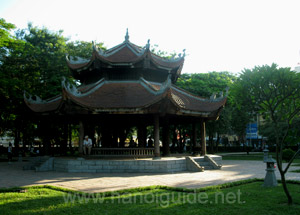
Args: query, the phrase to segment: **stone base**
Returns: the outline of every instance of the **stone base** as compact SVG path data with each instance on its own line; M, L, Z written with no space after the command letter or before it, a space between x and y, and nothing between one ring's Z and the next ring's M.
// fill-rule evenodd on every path
M184 158L162 158L157 160L155 159L123 160L95 160L70 159L64 158L53 158L53 168L48 170L64 172L72 172L105 173L171 173L175 172L188 171L186 159ZM217 161L221 158L219 155Z
M278 184L274 171L275 170L268 170L267 168L267 172L265 177L263 186L266 187L276 187Z

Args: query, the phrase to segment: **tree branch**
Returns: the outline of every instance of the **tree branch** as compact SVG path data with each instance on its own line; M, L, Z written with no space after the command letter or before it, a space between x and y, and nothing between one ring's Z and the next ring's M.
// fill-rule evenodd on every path
M289 168L294 159L300 154L300 148L293 156L289 162L288 163L288 164L283 172L285 174Z

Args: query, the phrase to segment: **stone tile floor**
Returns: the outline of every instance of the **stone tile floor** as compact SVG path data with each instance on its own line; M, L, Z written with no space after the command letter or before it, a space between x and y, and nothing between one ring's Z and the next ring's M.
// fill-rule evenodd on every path
M204 172L182 172L170 174L148 173L82 173L48 172L36 172L32 170L23 171L22 168L25 162L12 162L12 164L8 164L7 162L0 162L0 187L28 186L48 184L86 192L100 192L155 185L163 185L176 187L195 188L235 181L244 179L255 178L264 178L265 174L265 164L261 161L248 161L222 160L223 166L221 170L207 170ZM300 173L295 173L287 172L287 179L300 180ZM296 169L300 169L300 167L295 167L291 166L289 170ZM276 175L279 180L280 176L278 170L276 170Z

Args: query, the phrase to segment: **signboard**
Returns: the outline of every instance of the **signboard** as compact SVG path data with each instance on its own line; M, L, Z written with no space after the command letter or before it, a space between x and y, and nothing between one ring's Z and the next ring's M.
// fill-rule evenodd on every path
M246 139L257 139L258 137L258 128L257 123L249 123L246 128Z

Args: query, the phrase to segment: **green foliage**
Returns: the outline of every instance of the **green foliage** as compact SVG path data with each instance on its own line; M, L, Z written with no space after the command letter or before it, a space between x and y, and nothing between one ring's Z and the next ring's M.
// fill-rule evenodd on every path
M282 152L282 159L286 161L287 162L289 162L291 160L295 153L296 152L291 149L289 147L288 149L284 149Z
M209 98L214 93L224 92L227 87L230 89L237 78L237 77L233 75L228 72L211 72L209 73L186 74L182 74L180 78L177 80L176 85L181 88L201 97ZM231 94L229 92L228 99L226 105L217 121L212 121L206 124L208 136L212 137L216 132L219 134L224 134L231 133L232 127L232 121L234 106L234 100ZM217 97L219 96L217 93Z
M236 94L236 99L240 101L243 107L248 106L248 109L254 111L259 112L270 119L278 121L292 120L294 117L294 111L298 111L298 104L296 101L300 95L298 88L300 81L300 75L289 68L279 68L275 63L270 66L266 65L260 67L258 66L251 70L245 69L238 79L238 80L235 86ZM271 109L272 113L269 112Z
M266 120L270 129L268 129L269 135L275 141L276 147L276 156L278 168L282 178L284 190L288 199L288 203L292 204L292 198L290 195L285 182L285 175L293 159L289 160L289 164L283 169L282 165L283 155L283 149L292 126L300 111L300 93L299 89L300 81L300 73L290 70L290 68L279 68L275 63L270 66L266 65L262 66L257 66L251 70L249 69L245 69L238 79L234 87L235 98L239 105L239 108L244 108L243 110L249 113L260 113Z
M48 98L56 95L61 92L61 80L62 76L66 77L70 76L66 63L65 59L65 55L67 51L67 47L66 45L67 39L62 36L62 31L56 32L52 32L46 28L40 28L29 25L27 29L23 31L22 37L32 48L29 53L31 57L36 63L34 70L38 73L39 81L36 86L32 86L34 90L34 95L37 95L43 98Z
M25 90L29 94L38 96L45 99L55 96L61 93L61 80L63 76L72 81L65 59L67 53L77 56L90 58L92 50L92 43L81 41L71 42L67 43L68 39L62 35L62 31L54 32L44 27L42 28L36 27L29 23L27 29L18 29L14 32L10 32L15 28L13 24L6 23L4 19L0 19L0 100L1 104L0 111L0 136L6 130L15 129L23 126L24 133L27 125L17 126L15 125L21 125L19 120L20 116L26 115L27 108L24 103L23 94ZM98 46L103 49L103 44L99 42Z
M186 74L182 74L180 78L177 80L176 84L177 86L186 90L196 95L204 97L209 97L214 93L218 93L221 91L225 91L226 87L231 87L231 86L234 82L236 80L236 76L233 75L228 72L212 72L208 73L202 73Z
M78 41L72 41L67 43L67 52L69 56L78 57L80 57L86 59L90 59L92 56L93 47L93 43L92 42ZM103 45L103 43L99 43L95 44L98 48L99 49L106 50L106 49Z
M151 52L163 58L168 59L174 58L176 57L177 53L174 51L170 53L165 51L160 50L158 45L156 44L152 46L151 47Z
M283 138L287 135L292 124L300 110L300 105L299 101L300 97L300 92L298 89L300 82L300 74L290 70L290 68L278 68L276 64L272 64L271 66L265 65L266 66L256 67L251 70L247 69L241 74L233 88L233 90L238 106L241 110L250 113L260 113L266 120L269 136L273 136L275 141L277 139L284 142ZM276 143L280 145L280 142Z
M11 35L11 30L15 29L15 25L8 23L2 18L0 18L0 64L1 66L4 57L8 55L12 46L14 46L15 42L16 42L15 38Z

